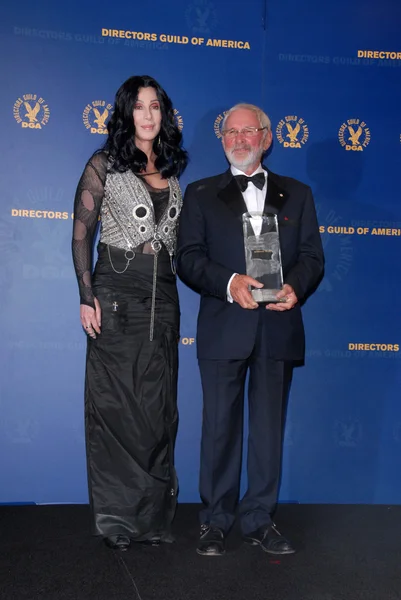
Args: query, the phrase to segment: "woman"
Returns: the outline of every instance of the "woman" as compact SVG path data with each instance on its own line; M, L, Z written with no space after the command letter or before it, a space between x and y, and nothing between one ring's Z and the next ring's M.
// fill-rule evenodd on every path
M157 82L149 76L135 76L127 80L117 92L113 115L108 125L108 138L103 150L90 158L78 184L74 208L73 255L79 286L81 323L88 336L85 395L85 421L89 491L94 533L103 537L108 546L125 551L132 540L153 543L174 541L169 531L176 507L177 482L173 459L177 422L177 406L176 402L179 326L179 308L173 259L175 250L177 222L182 202L178 178L187 165L187 154L181 147L182 136L175 123L171 100ZM101 225L98 260L92 277L91 262L94 236L100 215Z

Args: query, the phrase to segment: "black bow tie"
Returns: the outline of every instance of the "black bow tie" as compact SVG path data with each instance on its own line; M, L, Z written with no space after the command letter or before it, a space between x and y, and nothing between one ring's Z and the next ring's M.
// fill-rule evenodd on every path
M258 189L262 190L264 186L265 182L265 176L264 172L260 172L250 177L243 175L239 175L234 177L237 182L241 191L244 192L247 188L249 182L252 182Z

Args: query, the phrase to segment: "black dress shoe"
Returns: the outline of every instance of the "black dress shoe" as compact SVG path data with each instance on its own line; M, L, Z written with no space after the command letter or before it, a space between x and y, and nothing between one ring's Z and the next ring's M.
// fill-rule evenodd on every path
M105 538L104 539L105 542L108 547L113 549L122 551L126 551L130 545L130 538L126 536L122 535L113 535Z
M244 535L243 538L245 542L251 545L259 545L266 552L272 554L279 555L294 554L295 550L287 539L283 537L274 524L264 527L262 527L252 533Z
M219 528L212 525L202 525L201 528L200 537L196 552L201 555L206 556L222 556L225 552L225 533Z

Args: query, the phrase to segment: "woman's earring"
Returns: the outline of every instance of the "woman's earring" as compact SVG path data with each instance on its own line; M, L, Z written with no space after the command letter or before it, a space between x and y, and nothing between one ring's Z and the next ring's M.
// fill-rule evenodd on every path
M161 138L159 134L157 145L158 145L159 148L161 144Z

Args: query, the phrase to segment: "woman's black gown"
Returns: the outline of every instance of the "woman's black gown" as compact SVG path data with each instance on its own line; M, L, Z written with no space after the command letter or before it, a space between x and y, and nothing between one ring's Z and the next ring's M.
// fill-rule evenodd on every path
M174 446L177 429L177 386L179 319L179 307L176 280L171 268L170 256L163 246L158 258L154 331L152 342L149 334L154 270L154 257L147 244L135 249L135 258L128 263L122 249L99 243L97 264L91 279L89 258L99 214L107 166L102 155L95 155L88 164L80 181L75 202L75 220L73 247L74 260L80 286L81 303L93 305L93 296L97 297L102 310L101 334L95 339L88 337L85 392L85 418L88 482L94 534L106 537L121 534L138 541L160 538L169 542L169 534L176 507L177 479L174 467ZM169 193L148 187L154 206L156 223L166 209Z

